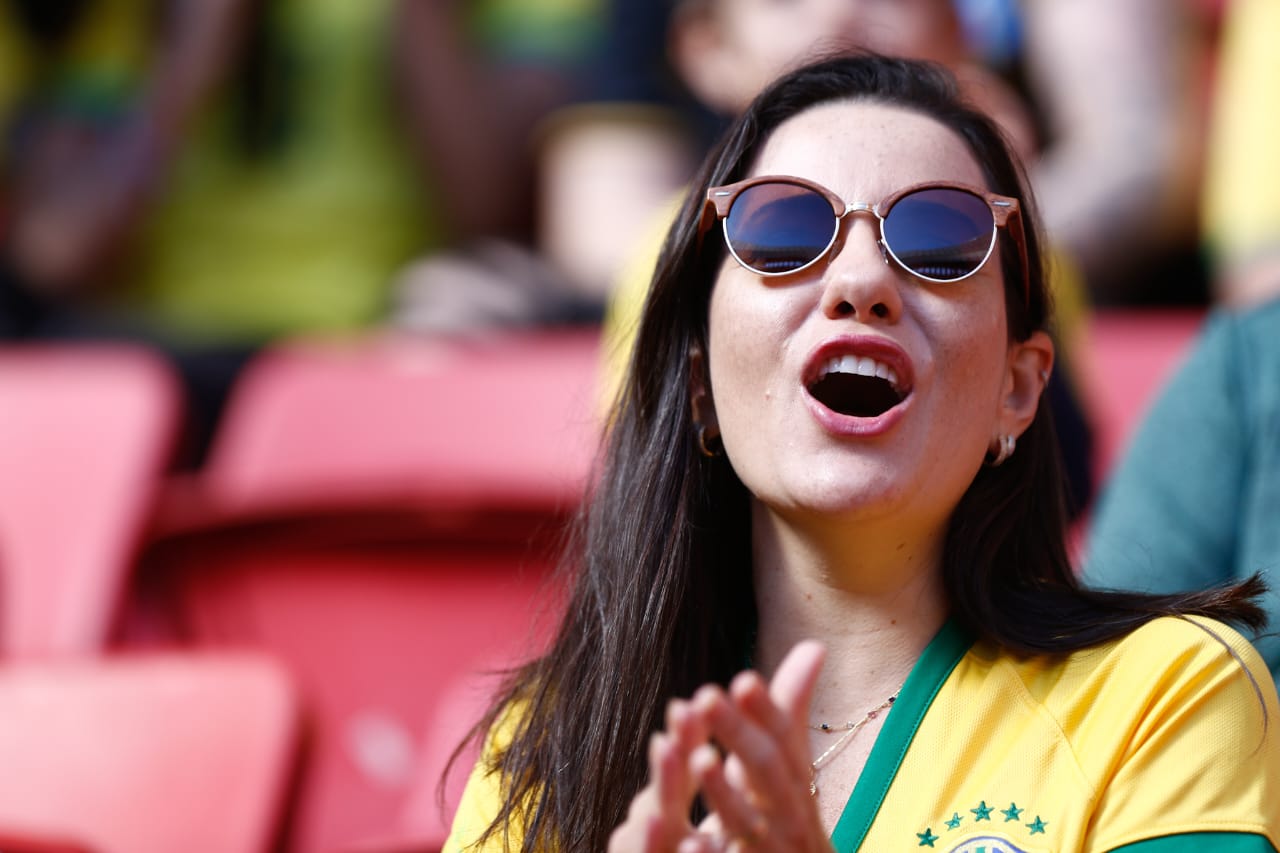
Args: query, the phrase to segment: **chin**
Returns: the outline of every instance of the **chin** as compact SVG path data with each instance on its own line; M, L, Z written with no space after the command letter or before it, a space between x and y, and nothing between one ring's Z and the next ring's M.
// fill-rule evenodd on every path
M775 495L754 493L758 501L786 516L809 515L850 521L883 519L906 510L913 494L918 494L919 489L898 477L891 476L882 471L874 472L827 468L823 477L791 485L783 494Z

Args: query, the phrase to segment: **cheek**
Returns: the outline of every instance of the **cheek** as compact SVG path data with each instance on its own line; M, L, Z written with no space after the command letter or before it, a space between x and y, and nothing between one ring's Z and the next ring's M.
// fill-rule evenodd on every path
M763 381L761 374L763 364L760 322L755 314L741 310L741 306L725 294L725 289L718 287L713 297L709 315L708 344L709 371L717 410L722 419L746 396L754 397Z
M957 318L951 328L956 334L935 337L936 345L935 352L944 396L951 401L951 406L968 415L966 420L977 433L984 433L991 429L998 411L1007 371L1007 334L1001 313Z
M714 289L709 312L708 349L709 368L713 394L723 431L726 417L746 418L760 412L760 407L776 397L784 378L783 367L796 305L782 293L761 287L758 282L737 282L732 272Z

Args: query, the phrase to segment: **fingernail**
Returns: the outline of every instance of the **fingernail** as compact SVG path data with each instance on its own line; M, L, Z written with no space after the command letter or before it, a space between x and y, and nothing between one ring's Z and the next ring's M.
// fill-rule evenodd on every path
M756 685L761 683L760 677L753 671L744 671L735 676L731 685L731 691L737 694L753 689Z
M719 756L715 748L708 744L703 744L694 750L690 758L690 765L694 772L700 774L714 767L719 762Z

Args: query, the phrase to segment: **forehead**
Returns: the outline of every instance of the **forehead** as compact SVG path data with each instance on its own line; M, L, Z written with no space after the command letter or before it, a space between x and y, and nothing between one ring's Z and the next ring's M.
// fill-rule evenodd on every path
M750 175L783 174L804 177L819 182L849 201L875 202L901 187L926 181L949 180L983 187L987 180L973 155L959 135L933 118L908 109L874 102L848 100L827 103L805 110L781 124L766 141L751 171Z

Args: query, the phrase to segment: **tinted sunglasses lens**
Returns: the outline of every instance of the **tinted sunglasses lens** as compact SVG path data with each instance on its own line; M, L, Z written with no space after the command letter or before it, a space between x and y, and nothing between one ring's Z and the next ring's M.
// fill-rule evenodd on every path
M919 276L943 281L963 278L981 267L991 250L995 237L995 224L992 212L985 200L963 190L944 188L933 188L911 193L896 202L884 220L884 238L888 249L903 266Z
M739 260L753 271L768 274L780 274L794 271L816 260L829 246L835 234L837 221L830 202L817 192L803 186L779 182L754 185L742 191L734 200L724 225L727 242Z

